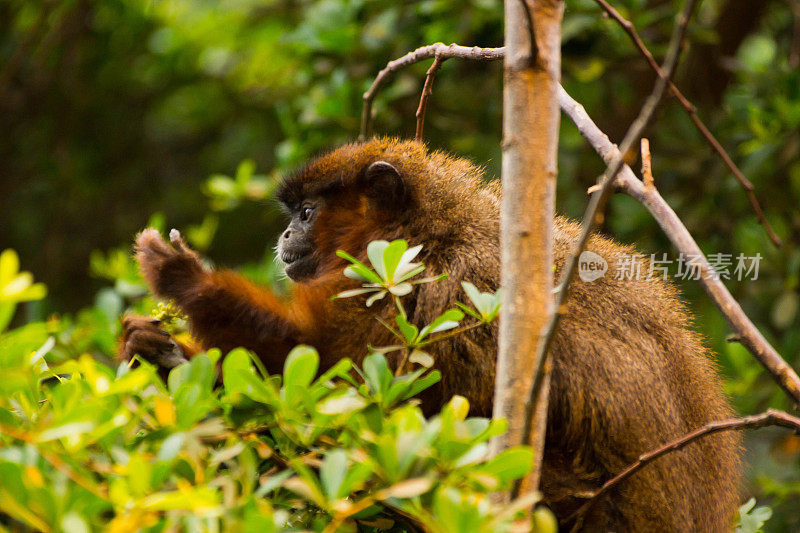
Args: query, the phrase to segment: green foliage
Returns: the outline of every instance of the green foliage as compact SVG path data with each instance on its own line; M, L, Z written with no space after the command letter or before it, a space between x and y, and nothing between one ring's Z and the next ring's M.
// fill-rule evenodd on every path
M212 175L205 183L203 189L205 193L211 200L211 208L219 211L232 209L238 206L242 200L262 200L271 198L279 180L275 175L271 179L263 175L255 175L255 164L253 160L248 159L243 161L238 165L236 173L233 178L220 174Z
M506 430L505 421L468 417L469 405L464 398L455 395L439 414L426 420L413 397L441 379L427 364L409 374L393 373L381 350L372 352L358 368L348 358L319 373L319 356L311 346L297 346L286 358L282 375L268 376L256 356L238 347L221 362L221 387L217 385L218 349L201 354L170 372L166 386L146 361L134 367L124 362L116 371L85 354L71 360L57 356L63 324L34 323L0 334L0 476L0 513L33 529L81 531L237 530L402 531L421 526L432 531L510 531L514 520L530 520L529 509L538 496L526 496L506 506L492 502L491 492L508 488L532 467L531 448L515 447L489 458L488 441ZM397 241L371 248L371 259L381 258L380 283L405 282L398 269L422 272L410 262L420 248L405 256L407 245ZM415 342L456 327L463 314L451 309L411 338ZM12 303L44 295L26 275L16 291L6 291ZM4 252L4 279L18 279L16 255ZM541 531L551 531L552 516L535 515ZM165 320L178 314L170 305L157 308Z
M381 323L396 337L400 345L372 348L381 353L403 351L396 373L406 368L406 363L417 364L424 368L430 368L434 362L432 356L420 348L489 323L498 317L500 306L501 290L494 293L481 293L470 283L462 281L462 286L475 309L456 303L464 310L448 309L420 329L410 322L400 298L410 293L414 285L439 282L447 278L446 274L423 278L413 279L424 271L424 264L412 262L422 249L422 244L409 249L406 240L399 239L391 242L380 240L369 243L366 253L372 268L342 250L337 251L337 255L347 260L351 264L344 269L345 276L363 282L362 287L341 292L333 298L348 298L370 294L364 305L369 307L389 294L398 313L395 317L396 329L381 319ZM472 317L476 318L478 322L458 328L465 312ZM421 375L422 369L411 375L417 377Z

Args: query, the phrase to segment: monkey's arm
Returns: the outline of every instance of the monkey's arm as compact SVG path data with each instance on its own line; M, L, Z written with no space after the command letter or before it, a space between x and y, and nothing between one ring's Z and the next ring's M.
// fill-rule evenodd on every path
M238 275L228 271L214 272L204 268L197 254L187 247L175 229L170 234L171 245L164 241L155 229L150 228L140 234L136 242L136 256L145 279L156 295L172 299L189 317L193 333L205 348L217 347L225 352L240 345L256 353L263 361L269 372L280 372L287 351L304 340L300 325L304 300L300 299L290 308L268 291L258 288Z

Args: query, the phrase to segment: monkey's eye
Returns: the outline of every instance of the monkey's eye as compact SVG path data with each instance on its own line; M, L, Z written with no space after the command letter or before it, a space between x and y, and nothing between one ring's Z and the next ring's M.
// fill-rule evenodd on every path
M308 221L314 208L307 206L301 208L300 213L300 220L302 221Z

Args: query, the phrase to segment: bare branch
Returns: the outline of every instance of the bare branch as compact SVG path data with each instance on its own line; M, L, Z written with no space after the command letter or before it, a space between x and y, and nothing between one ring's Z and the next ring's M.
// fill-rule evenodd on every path
M698 116L696 108L679 90L672 81L668 81L671 94L675 97L707 142L719 156L743 188L759 223L763 226L771 241L777 246L781 246L782 242L766 219L762 209L755 195L752 183L747 179L722 146ZM618 23L629 36L638 50L658 76L663 78L664 74L652 55L645 45L632 22L623 17L605 0L594 0L612 19Z
M651 214L678 251L697 259L701 272L699 281L736 334L736 340L749 350L795 403L800 403L800 379L795 372L769 343L750 320L740 306L720 280L685 226L659 193L655 187L646 187L625 164L615 178L615 186L640 202ZM560 108L572 119L580 132L607 163L623 156L618 149L595 124L582 106L570 97L562 87L558 95Z
M425 115L429 98L432 92L433 79L445 60L436 55L433 63L427 72L425 81L421 95L419 105L416 114L416 127L415 140L422 140L423 129L424 125Z
M530 421L534 414L534 404L542 383L542 370L548 351L564 309L570 285L575 275L578 258L585 247L591 233L602 216L607 200L613 190L614 177L623 165L623 154L627 153L638 140L652 117L678 62L681 47L696 1L687 0L680 14L673 30L664 67L664 75L658 78L652 91L642 107L639 114L629 128L622 141L621 148L607 164L606 170L602 178L600 191L593 193L583 218L580 235L573 245L566 259L557 289L553 313L544 329L537 350L537 366L534 370L534 382L528 398L526 410Z
M415 63L438 56L443 60L455 58L484 61L502 59L504 48L491 48L467 47L454 44L448 45L441 43L421 47L399 58L388 63L386 67L379 72L369 89L363 94L363 104L361 130L358 140L364 140L369 133L371 127L372 103L377 92L396 71Z
M597 490L587 494L588 500L566 521L579 520L574 526L579 526L580 522L591 507L599 498L630 477L648 464L665 455L683 448L692 442L712 434L724 431L740 431L746 429L756 429L771 426L777 426L791 429L800 435L800 418L796 417L785 412L772 409L768 409L767 411L759 414L711 422L687 434L672 440L659 447L640 455L638 459L606 482Z

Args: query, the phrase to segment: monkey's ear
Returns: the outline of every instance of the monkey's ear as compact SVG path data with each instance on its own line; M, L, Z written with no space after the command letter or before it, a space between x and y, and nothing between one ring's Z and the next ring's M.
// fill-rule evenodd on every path
M369 165L364 172L363 183L367 192L368 196L382 208L392 209L405 205L407 192L404 182L399 172L394 166L387 162L383 161L378 161Z

